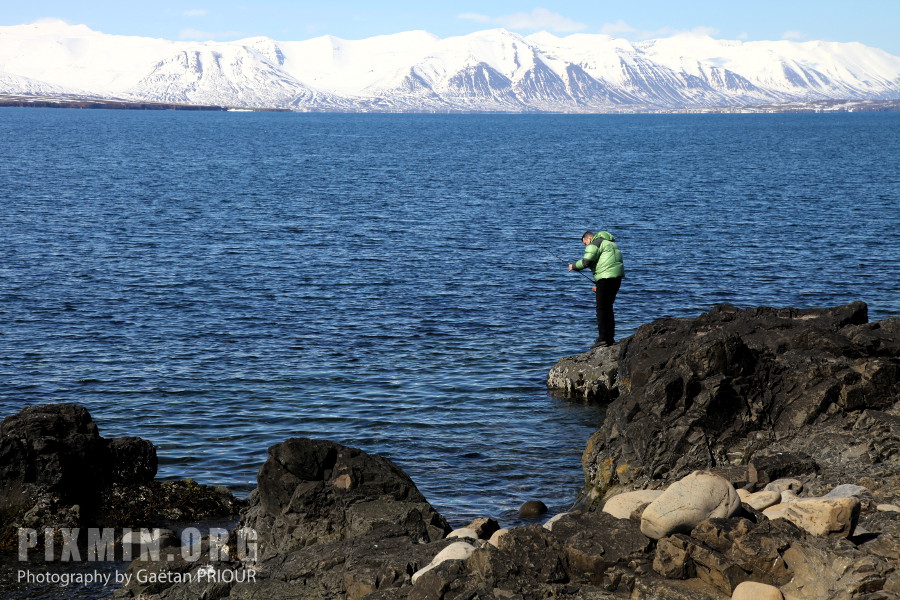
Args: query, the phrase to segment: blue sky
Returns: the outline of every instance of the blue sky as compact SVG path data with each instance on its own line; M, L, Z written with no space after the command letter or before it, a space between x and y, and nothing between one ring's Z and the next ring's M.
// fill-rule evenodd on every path
M545 29L560 36L572 33L605 33L633 40L667 36L680 31L700 31L722 39L759 40L804 40L856 41L900 55L900 0L755 0L751 2L644 0L580 0L524 3L520 1L497 0L438 3L405 0L359 1L215 0L161 0L136 2L128 0L27 0L23 2L8 1L0 10L0 25L31 23L43 18L59 18L111 34L148 36L171 39L228 40L261 35L284 41L305 39L327 34L351 40L421 28L441 37L466 34L478 30L499 27L526 34Z

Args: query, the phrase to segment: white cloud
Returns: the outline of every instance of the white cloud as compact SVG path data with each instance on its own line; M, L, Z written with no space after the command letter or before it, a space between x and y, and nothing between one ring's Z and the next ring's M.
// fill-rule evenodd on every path
M712 37L716 36L719 32L716 28L704 26L700 26L685 32L692 35L701 36L707 36Z
M207 14L207 11L203 9L193 9L189 10L183 11L183 15L191 17L204 16Z
M488 23L492 20L490 16L474 13L462 13L457 16L457 18L465 20L470 20L482 23Z
M60 23L68 25L72 25L72 22L61 18L53 17L42 17L44 18L39 18L32 23L35 24L58 24Z
M245 33L237 31L211 32L201 30L192 28L186 28L179 31L179 39L183 40L196 41L223 40L232 40L246 37Z
M790 40L804 40L807 36L803 32L796 30L789 30L784 32L781 39Z
M586 25L573 20L543 8L537 7L529 13L517 13L495 17L474 13L465 13L458 15L458 18L483 23L492 23L504 28L512 30L545 30L560 33L568 33L586 30Z
M606 23L601 28L601 33L609 35L618 36L635 41L640 41L680 35L693 36L707 36L714 37L719 33L717 29L710 27L700 26L689 30L681 29L677 29L666 26L653 30L643 30L635 28L621 20L614 23Z
M620 19L614 23L605 23L601 28L601 33L609 35L619 35L632 33L636 31L636 29Z

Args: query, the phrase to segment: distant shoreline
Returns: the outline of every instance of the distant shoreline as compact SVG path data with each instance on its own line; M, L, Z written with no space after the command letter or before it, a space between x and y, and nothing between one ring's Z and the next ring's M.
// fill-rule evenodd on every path
M323 112L346 113L388 113L399 112L411 114L727 114L808 113L885 112L900 112L900 100L827 100L773 104L726 106L619 110L608 112L557 112L525 111L519 112L499 111L495 112L447 110L424 113L420 111L356 111L292 110L280 108L258 108L172 103L146 102L96 98L69 98L0 94L0 107L103 109L134 110L158 110L264 112Z
M197 111L227 111L232 110L262 112L291 112L284 109L257 109L235 108L225 106L169 103L145 102L105 99L81 98L68 98L33 96L0 95L0 107L53 108L100 109L139 110L174 110Z

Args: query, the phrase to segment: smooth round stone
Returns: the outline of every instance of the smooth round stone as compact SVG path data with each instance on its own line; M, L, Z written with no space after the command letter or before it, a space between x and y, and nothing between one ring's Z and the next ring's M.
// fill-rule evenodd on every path
M460 538L479 539L478 533L474 529L468 528L461 528L453 531L447 535L447 538Z
M489 544L495 547L499 548L499 544L502 537L506 535L510 529L502 528L493 533L489 540Z
M467 560L475 550L474 546L465 542L456 542L451 544L438 553L429 564L412 575L412 583L415 584L422 575L444 562L452 560Z
M518 512L520 517L529 518L538 517L547 513L549 509L542 501L528 501L521 506Z
M760 511L778 504L782 502L782 493L774 491L765 491L765 490L750 495L742 500L754 509Z
M782 592L776 587L766 584L757 582L745 581L736 586L732 594L732 600L785 600Z
M605 504L602 511L620 519L629 519L634 510L642 505L652 503L664 493L663 490L639 490L631 492L627 492L611 497Z
M554 524L563 517L569 513L560 513L555 515L543 524L543 527L548 530L552 531Z
M669 486L664 492L644 510L641 520L641 532L652 539L659 539L678 532L689 533L691 529L705 519L731 517L741 507L740 499L733 485L727 480L717 475L703 471L696 471Z

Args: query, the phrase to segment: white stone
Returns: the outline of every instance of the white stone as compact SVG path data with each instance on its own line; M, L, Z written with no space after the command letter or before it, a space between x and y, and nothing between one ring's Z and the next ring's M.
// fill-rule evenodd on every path
M509 530L505 528L501 528L493 534L489 540L489 543L495 547L499 547L499 543L501 538L509 532Z
M770 519L781 518L790 521L802 529L813 535L847 537L852 534L859 514L860 506L859 500L854 497L842 497L828 498L823 497L804 499L772 507L762 512Z
M802 491L804 485L798 479L782 478L769 483L764 488L765 491L775 491L782 492L789 490L796 492Z
M569 513L560 513L553 516L548 521L543 524L543 527L548 530L552 530L554 523L559 520L563 517Z
M885 512L900 512L900 506L892 504L880 504L876 507L878 511Z
M727 480L715 474L703 471L696 471L686 477L672 484L644 510L641 521L641 532L653 539L659 539L677 532L688 532L695 526L707 518L721 518L733 516L740 507L740 499L733 485Z
M785 504L789 504L803 499L791 490L786 490L781 493L780 503Z
M428 565L414 573L411 582L415 584L418 579L427 572L446 561L453 560L467 560L475 550L474 546L465 542L456 542L451 544L438 553Z
M783 518L786 512L790 505L786 503L780 503L762 510L763 515L772 520L779 518Z
M776 587L766 584L757 582L745 581L737 585L732 594L732 600L785 600L782 592Z
M648 504L653 502L663 494L663 490L637 490L616 495L609 499L605 504L602 511L620 519L629 519L633 511L643 504Z
M837 498L852 497L861 498L867 494L871 494L871 491L867 487L850 484L844 484L836 487L822 497L825 498Z
M756 510L761 511L769 507L773 506L782 502L782 493L774 491L766 491L764 490L750 495L742 501L746 502L746 503Z
M478 535L476 531L472 529L468 528L461 528L453 531L447 535L447 538L463 538L478 539Z

